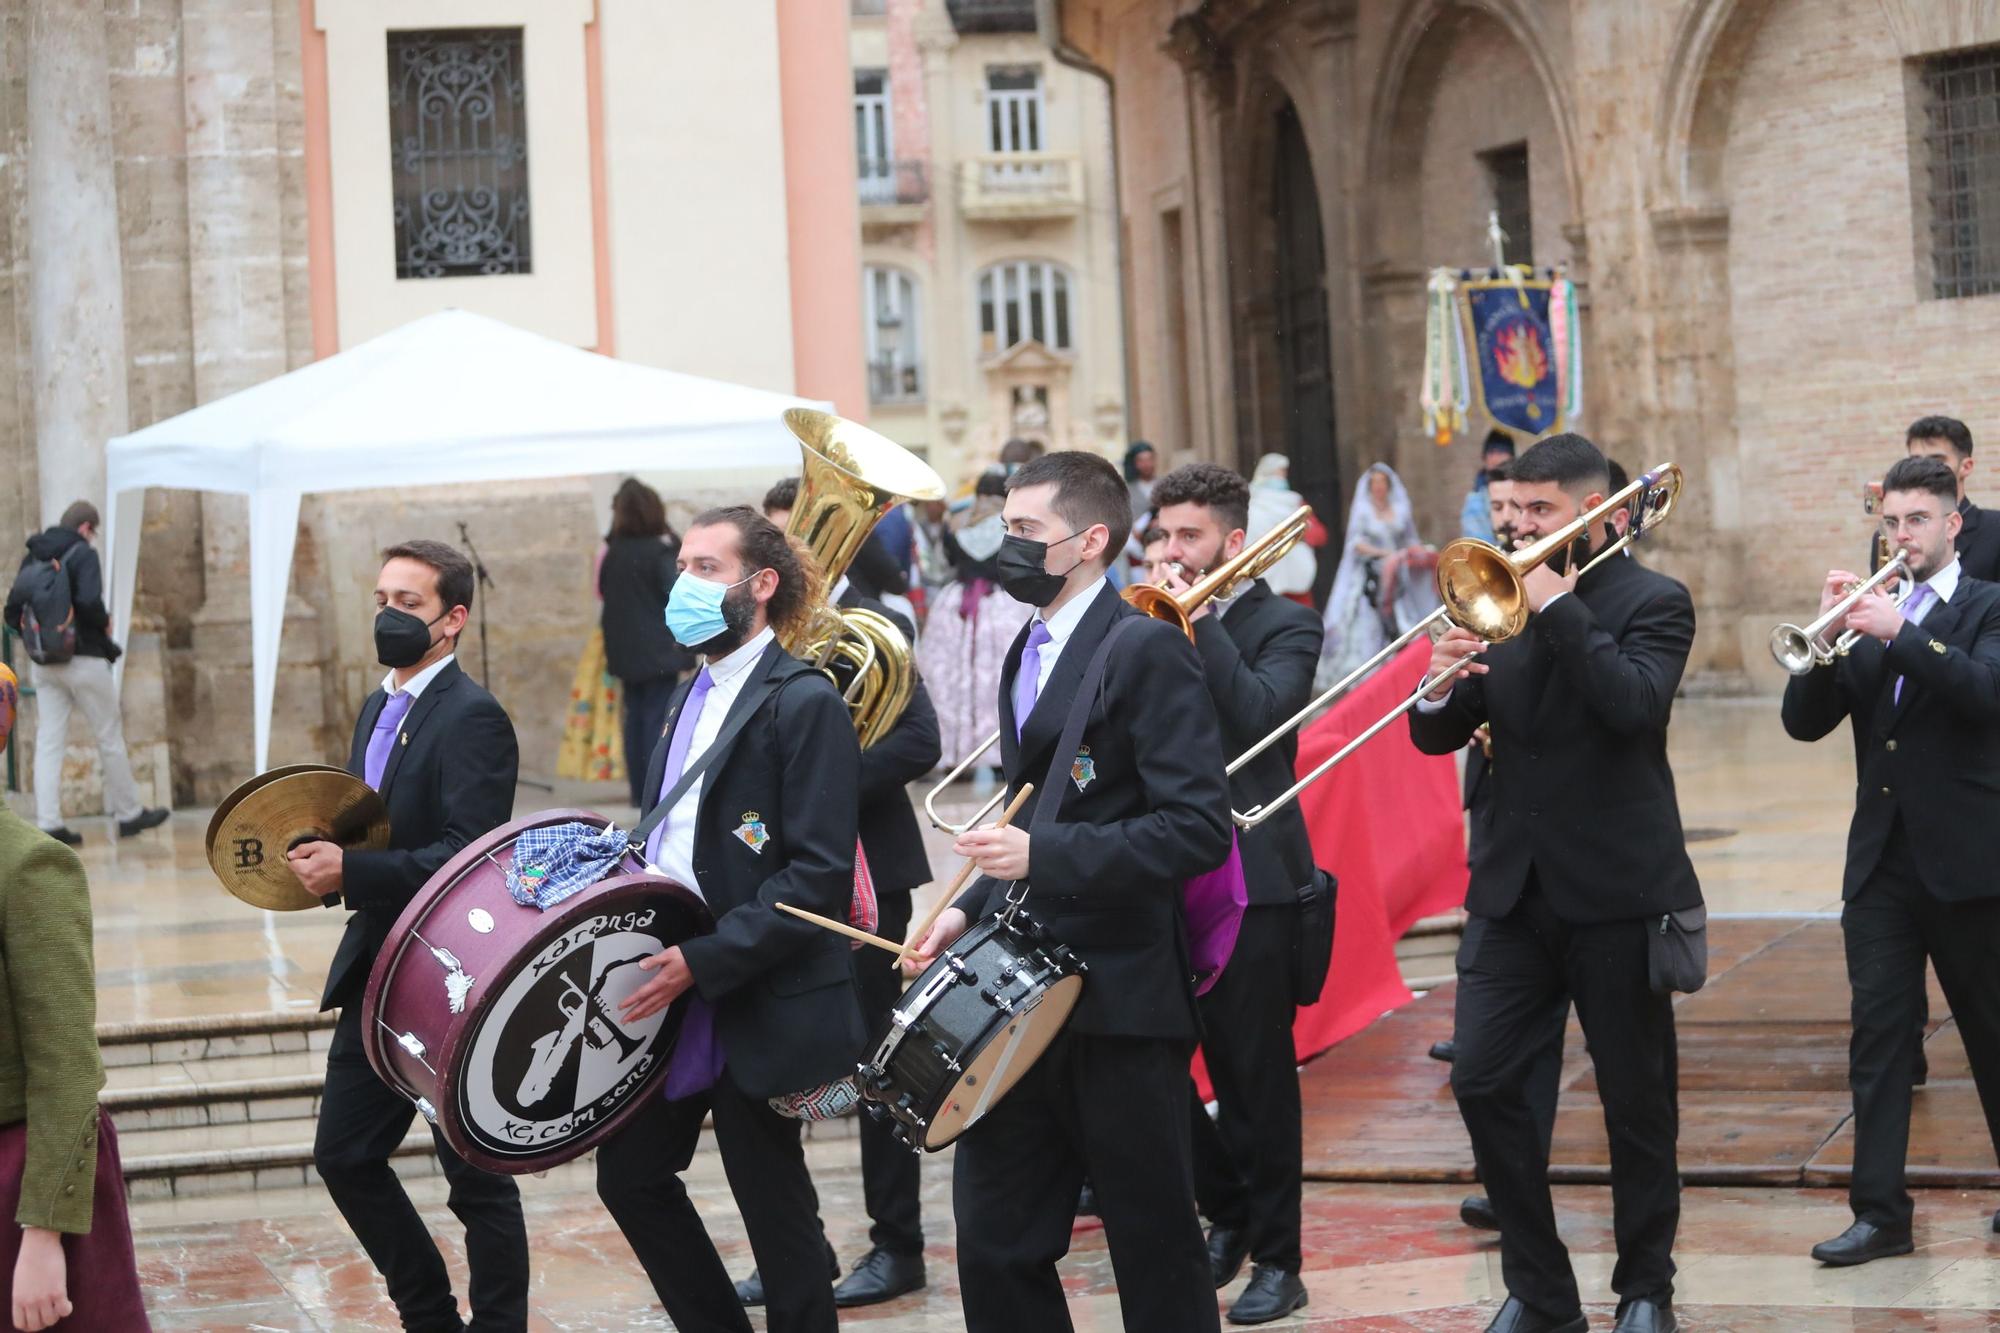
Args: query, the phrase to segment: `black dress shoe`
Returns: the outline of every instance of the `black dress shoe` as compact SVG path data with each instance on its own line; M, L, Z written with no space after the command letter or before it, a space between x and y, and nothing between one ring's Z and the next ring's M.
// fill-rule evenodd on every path
M1562 1319L1552 1320L1521 1303L1519 1299L1509 1296L1487 1328L1486 1333L1588 1333L1589 1326L1586 1316L1581 1312Z
M53 829L43 830L46 835L70 846L74 847L83 845L84 839L81 834L70 829L66 826L59 826Z
M1674 1333L1678 1326L1670 1301L1640 1298L1629 1301L1621 1306L1614 1328L1613 1333Z
M132 837L163 824L170 816L170 811L163 808L143 809L140 814L128 820L121 820L118 826L120 838Z
M759 1269L754 1269L749 1276L733 1283L738 1302L747 1307L763 1306L766 1302L765 1288ZM829 1241L826 1246L826 1257L828 1268L828 1278L830 1282L839 1280L840 1274L836 1256Z
M1812 1258L1829 1266L1854 1266L1885 1257L1911 1253L1914 1247L1911 1234L1907 1229L1892 1231L1864 1221L1857 1221L1839 1236L1814 1246L1810 1252Z
M1451 1063L1455 1060L1455 1039L1446 1039L1433 1043L1430 1047L1428 1053L1431 1058L1440 1062Z
M858 1262L851 1273L835 1287L834 1298L837 1308L850 1308L878 1304L924 1288L926 1284L925 1264L922 1255L898 1255L877 1245Z
M1235 1278L1248 1255L1249 1241L1246 1230L1212 1226L1208 1233L1208 1248L1214 1285L1219 1290Z
M1494 1232L1498 1232L1501 1228L1489 1198L1485 1196L1469 1196L1462 1201L1459 1214L1462 1223L1471 1228Z
M1297 1275L1275 1267L1257 1265L1247 1286L1230 1309L1227 1316L1230 1323L1240 1325L1262 1324L1282 1318L1308 1305L1308 1293Z

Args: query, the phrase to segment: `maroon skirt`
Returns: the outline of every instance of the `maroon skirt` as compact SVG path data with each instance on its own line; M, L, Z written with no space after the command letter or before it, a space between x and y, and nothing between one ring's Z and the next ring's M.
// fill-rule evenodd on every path
M50 1327L60 1333L147 1333L150 1329L141 1294L116 1135L109 1116L100 1115L91 1231L82 1235L64 1234L68 1294L73 1313ZM18 1212L27 1141L26 1121L0 1127L0 1324L11 1329L12 1283L23 1230L13 1220Z

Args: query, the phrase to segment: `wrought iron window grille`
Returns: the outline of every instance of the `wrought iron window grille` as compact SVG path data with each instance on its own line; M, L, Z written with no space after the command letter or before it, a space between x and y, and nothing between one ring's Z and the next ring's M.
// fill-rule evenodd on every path
M1934 297L1945 299L2000 293L2000 47L1988 47L1929 58L1921 64L1925 100L1922 134L1926 162L1930 257Z
M397 278L417 279L532 272L522 32L521 28L393 31L388 34L389 92Z

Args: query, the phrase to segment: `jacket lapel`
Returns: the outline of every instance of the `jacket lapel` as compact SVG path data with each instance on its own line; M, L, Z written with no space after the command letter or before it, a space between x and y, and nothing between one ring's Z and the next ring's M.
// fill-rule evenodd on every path
M678 686L669 708L661 735L655 739L650 751L646 777L642 789L642 811L649 811L652 804L658 802L669 745L668 741L677 726L680 714L691 691L694 677L691 675Z
M774 667L786 654L774 638L751 668L744 683L721 721L717 745L713 747L713 758L706 750L700 755L689 753L687 761L690 765L700 759L708 759L701 792L703 801L714 789L714 784L705 779L720 770L743 733L743 728L732 728L731 724L740 716L756 709L785 677L774 674Z
M454 660L435 676L412 705L391 745L380 789L385 798L391 789L410 741L437 706L446 692L457 684L463 675Z
M1019 759L1031 766L1021 773L1025 778L1048 764L1049 751L1061 734L1078 686L1100 641L1120 612L1129 609L1115 591L1099 591L1087 612L1061 648L1056 664L1020 734ZM1011 685L1006 694L1011 699Z
M1949 642L1962 614L1962 598L1934 605L1918 627L1930 639L1940 642ZM1920 692L1922 687L1906 681L1899 700L1894 697L1897 672L1885 672L1884 688L1891 691L1886 710L1887 722L1884 732L1891 731L1897 726Z
M998 711L1002 773L1015 773L1019 756L1019 742L1012 701L1013 685L1017 677L1021 654L1034 622L1032 617L1019 631L1011 644L1003 661L999 688Z

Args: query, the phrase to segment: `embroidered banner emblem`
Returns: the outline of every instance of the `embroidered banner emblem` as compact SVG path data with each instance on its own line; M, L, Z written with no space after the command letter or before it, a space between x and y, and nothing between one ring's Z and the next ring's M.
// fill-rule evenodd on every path
M1083 792L1096 777L1094 762L1090 755L1089 746L1081 748L1071 767L1070 774L1079 792Z
M734 836L744 843L750 850L760 855L769 838L768 830L756 811L748 811L743 814L741 823L734 832Z

